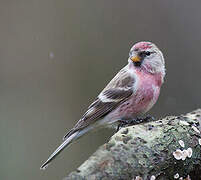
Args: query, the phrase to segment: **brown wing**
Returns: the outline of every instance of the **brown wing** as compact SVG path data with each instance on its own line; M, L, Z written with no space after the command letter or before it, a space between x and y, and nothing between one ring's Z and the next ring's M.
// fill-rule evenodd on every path
M132 95L133 91L132 87L135 82L134 78L132 78L128 72L123 68L110 82L99 95L95 100L88 108L88 109L81 119L80 119L74 127L68 134L64 136L64 139L72 134L77 131L86 127L107 115L107 114L113 110L120 104L123 102Z

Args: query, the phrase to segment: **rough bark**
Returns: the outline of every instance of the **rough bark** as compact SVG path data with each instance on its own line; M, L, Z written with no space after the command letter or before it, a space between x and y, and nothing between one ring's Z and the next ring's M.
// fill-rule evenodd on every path
M145 180L149 179L153 180L179 179L186 178L194 180L201 179L201 136L200 132L201 128L201 108L185 115L177 116L171 116L155 121L123 128L111 137L110 141L102 146L86 161L75 171L69 174L64 180L82 180L86 179L95 180L131 180L129 179L138 180L142 179Z

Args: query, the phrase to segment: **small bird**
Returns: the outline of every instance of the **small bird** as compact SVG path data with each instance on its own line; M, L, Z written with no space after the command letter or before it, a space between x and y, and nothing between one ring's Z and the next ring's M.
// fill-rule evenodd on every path
M131 119L134 120L143 115L152 108L152 107L156 102L160 93L160 89L163 83L165 75L165 63L164 58L162 52L158 49L156 45L150 42L137 42L131 49L129 53L128 64L117 73L116 75L102 91L88 108L86 112L82 117L70 131L63 137L63 141L61 145L53 152L45 163L41 167L41 169L45 169L54 158L66 147L74 141L88 132L93 129L97 129L99 127L115 127L119 126L122 122L126 124L130 118Z

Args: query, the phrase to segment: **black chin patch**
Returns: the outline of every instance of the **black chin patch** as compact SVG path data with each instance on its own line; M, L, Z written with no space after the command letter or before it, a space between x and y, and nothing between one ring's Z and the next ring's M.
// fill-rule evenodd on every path
M141 62L134 62L134 66L138 66L137 67L141 66Z

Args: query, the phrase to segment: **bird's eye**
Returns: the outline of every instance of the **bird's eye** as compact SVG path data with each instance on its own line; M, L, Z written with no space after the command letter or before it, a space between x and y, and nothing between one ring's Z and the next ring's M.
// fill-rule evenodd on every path
M152 53L148 51L143 51L139 53L139 56L143 58L147 57L145 56L150 56Z
M147 51L145 53L146 56L150 56L151 54L151 52Z

